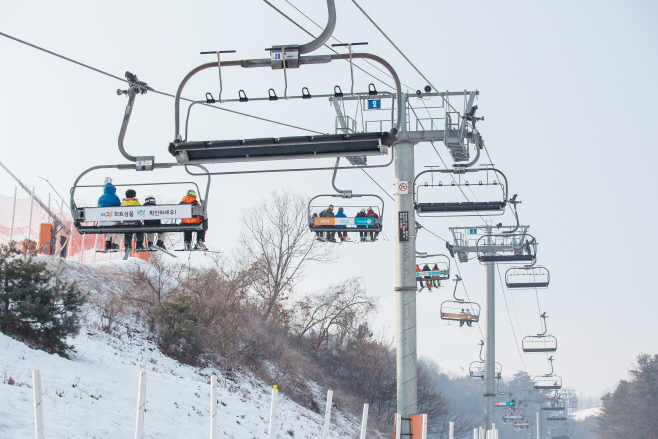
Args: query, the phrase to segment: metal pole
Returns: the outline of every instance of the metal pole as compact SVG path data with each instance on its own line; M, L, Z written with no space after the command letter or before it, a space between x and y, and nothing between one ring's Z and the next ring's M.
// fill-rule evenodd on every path
M96 259L97 248L98 234L96 234L95 237L94 246L94 250L93 261L97 260Z
M368 414L369 404L365 403L364 405L363 412L361 430L360 435L360 439L366 439L366 434L367 424Z
M35 430L35 435L36 439L44 439L43 409L42 402L42 392L40 374L40 370L32 370L33 384L33 392L34 408Z
M541 410L540 403L538 403L537 418L537 439L542 439L542 415Z
M485 262L485 282L486 298L484 310L486 323L484 336L485 366L485 375L484 379L485 383L484 404L485 431L491 430L495 420L495 397L496 393L495 386L496 373L495 368L495 269L495 263L491 262ZM487 234L491 235L491 227L487 226ZM491 246L490 237L487 245ZM486 253L491 256L494 253Z
M210 439L217 439L217 408L217 377L213 374L211 377L211 386L210 409Z
M137 402L137 411L136 422L135 439L142 439L143 437L144 416L145 408L145 396L147 380L147 375L145 371L141 371L139 377L138 399Z
M30 213L29 218L28 229L28 233L26 251L26 257L28 256L27 255L30 251L31 229L32 217L33 211L34 191L34 186L32 189L31 196Z
M271 399L271 405L269 425L268 436L269 439L273 439L276 437L275 430L276 419L277 405L278 390L276 385L274 385L272 390Z
M16 203L17 197L17 187L15 186L14 198L13 203L12 216L10 232L10 240L8 241L12 242L13 238L13 233L15 218Z
M325 410L325 418L323 432L323 436L322 434L323 439L327 439L329 433L331 414L332 403L333 391L328 389Z
M80 261L83 262L84 262L84 258L85 242L85 238L86 234L83 234L82 236L81 249Z
M397 411L401 419L417 413L417 349L416 316L415 243L415 212L413 206L411 185L415 177L414 158L414 144L410 142L399 142L392 148L395 155L395 178L396 188L395 199L396 221L398 225L398 237L396 241L396 358L397 372ZM398 122L401 132L406 131L406 112L401 110L402 120ZM402 435L410 435L410 423L405 421L401 427ZM397 104L406 107L406 95ZM401 231L406 227L406 237Z

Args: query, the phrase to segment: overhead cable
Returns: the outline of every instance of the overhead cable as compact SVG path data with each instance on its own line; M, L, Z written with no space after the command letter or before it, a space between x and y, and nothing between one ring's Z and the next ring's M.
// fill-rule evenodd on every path
M317 38L314 35L286 14L275 6L268 0L262 0L277 12L287 19L296 26L313 38ZM366 74L390 88L393 89L396 87L390 85L385 82L359 66L355 63L352 65ZM327 44L323 45L336 54L338 54L338 52ZM350 60L345 60L348 62Z
M123 82L128 83L126 79L109 73L83 63L54 52L4 33L0 32L0 36L2 36L41 51L83 67L112 78ZM326 134L321 132L265 118L224 108L202 102L200 104L204 106L263 121L317 134ZM175 98L175 95L149 88L151 92L165 96ZM182 97L180 99L189 102L199 102L188 98Z

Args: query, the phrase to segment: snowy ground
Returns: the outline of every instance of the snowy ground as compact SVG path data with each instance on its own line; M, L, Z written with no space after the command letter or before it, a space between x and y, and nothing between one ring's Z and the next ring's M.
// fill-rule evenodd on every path
M210 436L210 374L216 374L219 380L218 397L218 437L257 439L268 437L271 384L285 385L285 383L264 383L248 375L240 377L237 383L224 382L218 371L183 365L163 355L135 324L125 324L111 336L99 330L91 312L79 335L71 341L77 352L70 360L36 350L0 333L0 439L34 438L34 423L31 370L41 370L45 432L46 438L134 438L139 370L147 371L147 390L144 438L203 438ZM297 405L280 393L276 427L277 437L282 439L321 437L324 416ZM69 262L69 276L85 284L104 285L100 290L111 288L113 280L98 270L106 272L110 263L88 264ZM333 410L330 437L357 437L360 420L345 416ZM138 261L117 262L117 270L125 269ZM318 394L317 401L325 398Z
M601 410L600 408L591 408L589 409L585 409L574 412L574 418L576 421L580 421L592 416L597 416L600 414Z

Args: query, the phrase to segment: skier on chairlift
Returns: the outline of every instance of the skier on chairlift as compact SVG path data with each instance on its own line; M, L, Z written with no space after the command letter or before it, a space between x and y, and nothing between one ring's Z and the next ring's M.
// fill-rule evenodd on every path
M425 277L424 275L425 284L429 291L430 293L432 290L432 280L430 275L426 275ZM422 269L423 272L429 272L430 270L430 268L428 264L425 264Z
M317 240L322 241L324 233L321 231L315 231L316 237ZM311 217L313 220L315 225L315 219L318 218L318 214L317 213L313 213ZM314 225L313 227L318 227Z
M379 218L379 215L371 208L373 207L369 207L367 211L367 217L375 218ZM370 237L371 241L376 241L379 234L379 232L369 232ZM377 226L372 224L371 228L376 228Z
M116 187L112 185L112 179L109 177L105 177L105 185L103 189L103 195L98 199L97 206L100 207L116 207L121 205L121 200L116 195ZM107 233L104 234L105 250L114 250L118 249L119 245L112 242L115 234ZM118 222L110 221L103 221L98 224L105 226L113 226L118 224Z
M361 208L359 212L356 215L357 218L363 218L367 217L366 211L365 208ZM367 237L368 233L364 231L360 231L359 233L361 242L365 242ZM364 225L357 225L357 228L362 229L368 228Z
M136 197L136 190L128 189L125 193L126 197L121 201L121 206L140 206L141 204ZM137 252L145 250L143 240L144 238L144 234L140 232L134 234L136 239L135 240L135 245L134 250ZM133 233L125 233L124 238L124 247L128 249L132 248ZM141 221L124 221L123 224L126 225L141 225Z
M440 280L438 276L437 274L433 281L433 286L436 287L440 287ZM432 271L440 271L440 270L437 263L436 262L432 268Z
M333 205L329 205L326 209L320 212L319 217L324 218L334 218ZM327 241L336 242L335 236L335 232L331 231L330 232L326 232L327 240ZM329 226L327 227L334 228L330 226Z
M186 196L184 196L180 204L201 205L197 200L196 191L192 190L188 190ZM194 246L194 250L208 250L204 243L206 231L200 229L197 233L197 241ZM184 250L192 250L192 231L185 230L184 233ZM197 215L192 218L187 218L181 219L181 224L201 224L203 220L202 216Z
M165 246L161 236L158 233L152 232L147 234L147 249L153 250L154 242L156 246L165 249ZM154 195L150 195L145 198L144 206L157 206L156 201ZM161 219L156 219L154 220L144 220L143 223L146 226L154 226L161 225ZM156 234L158 239L155 242Z
M346 226L344 225L336 225L335 227L338 229L342 229L337 232L339 238L341 242L343 242L347 240L347 232L345 231L341 231L341 230L346 228ZM343 207L339 207L337 212L335 216L337 218L346 218Z

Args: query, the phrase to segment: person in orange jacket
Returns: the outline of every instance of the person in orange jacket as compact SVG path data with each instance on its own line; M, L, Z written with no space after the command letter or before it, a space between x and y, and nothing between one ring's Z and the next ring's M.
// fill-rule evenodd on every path
M183 198L180 204L200 205L196 197L196 192L193 190L188 190L187 194ZM199 230L197 233L197 241L194 247L195 250L208 250L204 243L205 239L205 230ZM185 250L192 250L192 231L184 231L184 246ZM202 216L198 215L191 218L180 219L182 224L201 224L203 220Z

